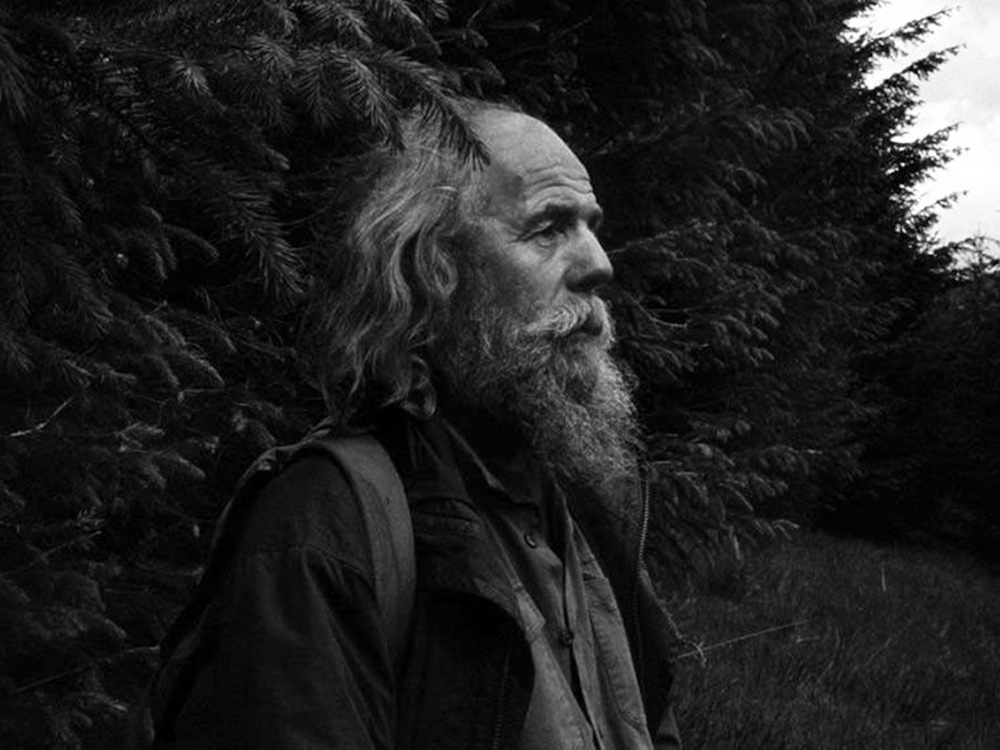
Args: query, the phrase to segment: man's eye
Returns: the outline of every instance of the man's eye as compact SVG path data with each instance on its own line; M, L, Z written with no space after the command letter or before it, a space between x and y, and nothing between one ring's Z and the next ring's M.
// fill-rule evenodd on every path
M554 222L543 226L536 231L535 236L541 239L551 240L565 233L566 229L566 226L562 224Z

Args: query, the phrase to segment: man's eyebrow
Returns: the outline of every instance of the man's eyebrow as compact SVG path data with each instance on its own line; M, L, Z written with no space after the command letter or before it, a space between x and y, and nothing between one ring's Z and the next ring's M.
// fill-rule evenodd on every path
M599 205L583 207L574 204L554 203L549 203L528 216L526 222L526 228L530 230L549 223L569 223L582 216L589 224L600 223L603 218L603 211Z

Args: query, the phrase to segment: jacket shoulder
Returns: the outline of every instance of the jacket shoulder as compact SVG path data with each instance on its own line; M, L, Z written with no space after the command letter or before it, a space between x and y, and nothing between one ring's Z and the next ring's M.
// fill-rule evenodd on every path
M370 551L366 544L367 535L359 503L343 468L329 456L317 451L304 451L268 479L249 501L253 506L247 514L246 522L235 557L239 561L256 555L281 553L297 549L308 549L332 558L355 569L370 580L372 564Z

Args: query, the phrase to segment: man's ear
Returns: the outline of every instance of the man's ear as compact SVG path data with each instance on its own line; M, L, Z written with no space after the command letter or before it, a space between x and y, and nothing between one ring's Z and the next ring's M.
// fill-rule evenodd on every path
M419 351L410 354L410 371L411 377L410 396L403 404L404 410L418 418L427 419L434 415L437 407L438 400L435 386L433 382L431 365L425 355Z

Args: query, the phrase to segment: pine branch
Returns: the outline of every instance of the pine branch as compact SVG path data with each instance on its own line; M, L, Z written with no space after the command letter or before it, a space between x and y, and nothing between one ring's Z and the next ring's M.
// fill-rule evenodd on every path
M31 283L29 279L29 269L22 251L22 246L14 232L9 231L10 227L6 222L0 222L0 314L0 324L4 323L16 330L27 322L31 307L29 296L29 290ZM2 205L0 200L0 212L4 213Z
M371 27L378 29L380 33L386 36L388 41L395 41L416 47L428 46L436 51L437 46L420 17L414 13L405 0L366 0L365 9Z
M420 106L423 110L426 123L434 123L439 127L445 146L457 150L463 158L485 163L487 159L485 148L468 126L462 113L447 89L440 72L394 51L382 49L367 54L369 64L384 79L386 87L393 91L398 91L400 104L404 108Z
M0 11L0 110L10 121L23 121L35 107L36 98L29 82L30 76L27 61L16 48L25 42L15 29L11 28L13 19L4 11Z
M204 71L194 60L186 57L174 57L167 62L167 79L172 82L180 90L185 92L194 98L209 101L214 99Z
M369 48L373 42L368 25L361 11L337 0L298 0L292 4L292 8L300 18L301 41L308 45L322 39L331 39L342 45Z
M42 262L46 274L54 288L55 296L53 300L56 304L65 307L72 325L87 339L97 338L106 333L112 316L107 303L97 291L90 273L62 245L51 243L36 248L36 257Z
M24 338L10 329L4 321L0 319L0 378L9 381L17 382L25 376L30 375L35 365L29 349Z
M211 243L195 232L181 226L170 224L164 224L163 228L166 235L175 240L179 240L187 245L196 249L210 262L215 262L219 260L220 254L218 249Z
M158 655L158 646L146 646L144 647L135 647L122 650L110 656L84 664L32 682L21 686L14 687L12 691L13 695L28 693L55 682L79 675L100 666L122 660L124 658L136 655L144 656L153 661Z
M2 575L10 577L18 575L42 563L46 563L51 556L71 548L83 545L102 534L105 530L99 529L97 530L83 534L46 550L38 552L30 562L10 571L4 571Z
M347 51L333 46L328 46L320 52L325 64L330 65L338 85L355 116L366 124L370 130L380 138L386 139L397 148L402 146L397 120L394 116L395 100L389 92L382 90L379 79L363 60Z
M7 434L2 437L9 438L20 438L36 434L45 430L52 421L72 402L74 397L71 396L64 401L43 421L33 426L33 427Z

